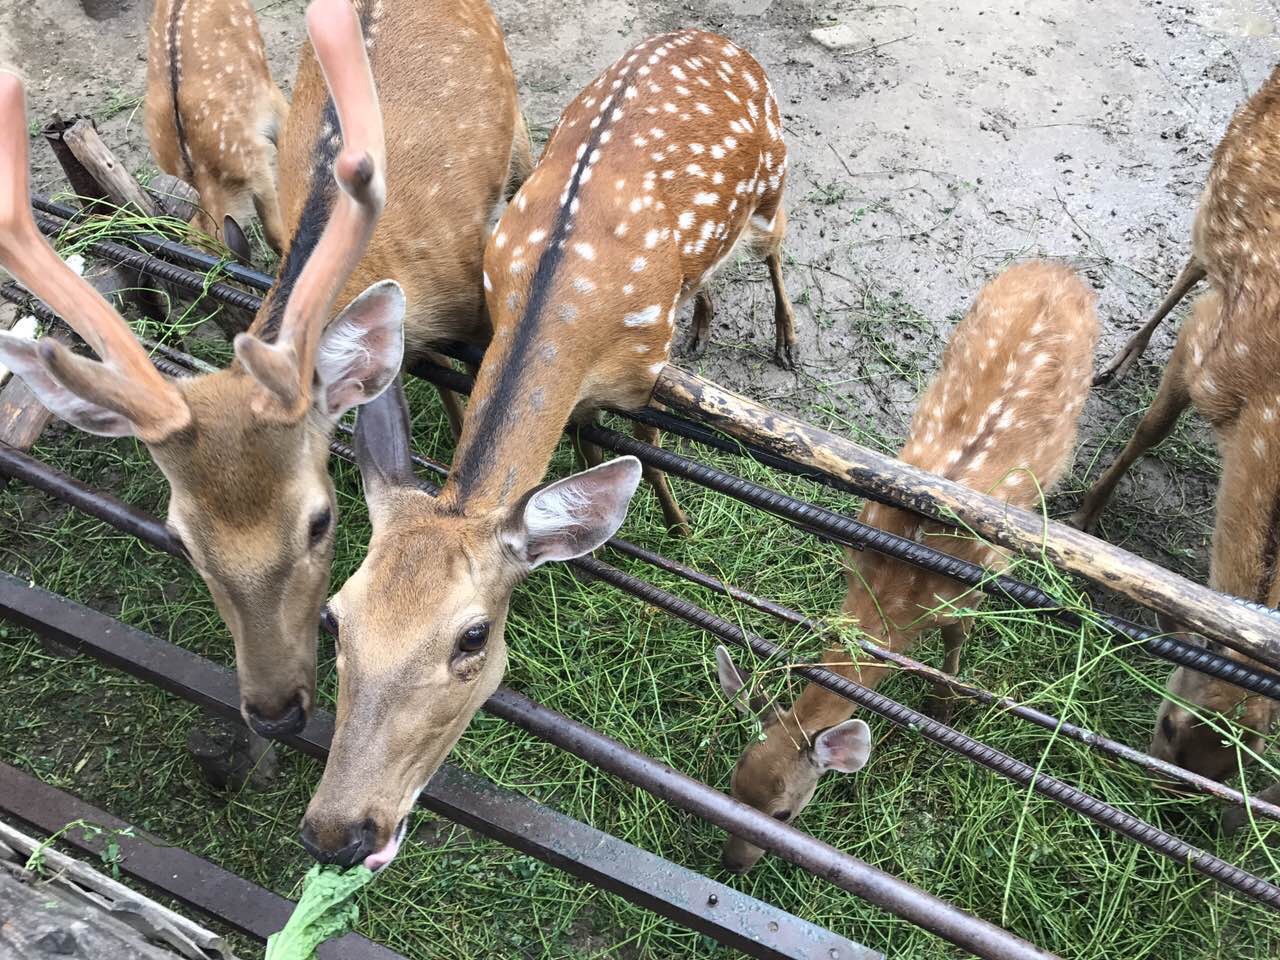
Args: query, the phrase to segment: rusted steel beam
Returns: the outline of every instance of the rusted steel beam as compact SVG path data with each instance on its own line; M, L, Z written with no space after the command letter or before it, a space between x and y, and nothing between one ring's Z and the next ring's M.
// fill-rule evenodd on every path
M623 554L653 565L810 633L830 646L854 643L866 653L903 671L943 685L957 695L995 708L1117 759L1122 759L1158 776L1249 809L1257 816L1280 821L1280 789L1247 795L1234 788L1162 760L1088 729L1060 719L1007 697L996 694L900 653L887 649L861 636L851 638L821 622L783 605L735 587L715 577L616 537L606 545Z
M596 425L576 427L580 435L614 452L634 455L644 463L767 511L818 537L857 549L869 549L1002 597L1017 606L1077 627L1082 618L1039 588L826 509L805 502L639 440ZM1275 699L1280 699L1280 675L1191 644L1173 636L1160 635L1115 616L1101 612L1096 620L1126 646L1138 643L1149 653ZM425 361L414 366L413 373L441 387L467 394L473 379L457 371Z
M1031 555L1045 556L1054 564L1160 612L1238 651L1280 670L1280 616L1199 585L1111 544L870 450L841 437L762 406L695 375L668 364L655 386L654 399L697 417L754 448L794 464L793 472L814 472L875 499L945 521L958 521L994 542ZM232 304L256 310L258 298L225 286L210 295ZM91 244L90 251L112 258L138 255L115 243ZM247 270L242 280L261 289L266 276ZM55 220L35 218L46 234L62 228ZM164 244L168 256L179 255L180 245ZM47 201L39 200L36 208L55 209Z
M572 819L524 797L446 764L428 785L419 801L424 807L514 847L590 883L609 890L749 956L773 960L881 960L882 956L820 927ZM0 615L44 637L75 649L229 719L239 717L239 697L234 672L67 599L0 572ZM325 759L332 735L333 716L316 710L303 732L282 741L317 759ZM886 874L891 883L920 898L921 909L940 916L939 923L983 923L956 908ZM874 884L881 872L835 850L831 869L844 867L865 882ZM777 823L765 815L745 807L744 819ZM985 953L978 956L1045 957L1038 953ZM1018 939L993 927L1011 941ZM703 791L722 796L704 785Z
M8 765L0 764L0 810L50 836L78 819L111 832L87 838L82 831L71 830L61 834L62 842L90 854L99 855L109 841L119 845L120 857L115 861L122 872L260 941L282 928L293 910L294 903L178 847L154 841L136 829L121 833L131 825L104 810L97 808ZM362 936L352 933L322 945L317 953L319 960L404 960L398 954Z
M689 372L667 364L658 377L653 399L677 408L734 436L838 477L918 513L971 528L986 539L1028 555L1045 558L1058 567L1122 594L1246 655L1280 669L1280 615L1250 607L1083 532L1006 503L857 444L849 440L763 406Z

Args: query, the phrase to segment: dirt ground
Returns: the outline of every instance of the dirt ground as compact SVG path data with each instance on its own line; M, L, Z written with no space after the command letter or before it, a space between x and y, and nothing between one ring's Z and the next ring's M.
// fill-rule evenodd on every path
M1191 4L1153 0L1042 0L1030 5L963 3L872 4L791 0L579 0L494 0L508 37L531 127L543 135L572 95L618 54L644 35L691 24L717 30L747 46L768 70L782 102L790 151L788 283L798 304L803 363L798 375L771 366L771 303L763 265L743 264L719 280L716 339L699 367L710 376L771 403L827 421L867 440L900 437L922 378L933 368L945 334L983 282L1010 260L1030 256L1060 257L1082 269L1098 292L1104 331L1098 359L1110 356L1151 307L1187 257L1189 224L1213 146L1237 104L1262 81L1275 61L1280 4L1270 0ZM140 171L149 165L138 100L144 91L147 4L139 0L1 0L0 56L27 74L32 122L57 112L94 114L109 142ZM1079 473L1140 405L1159 375L1150 365L1119 390L1100 391L1088 408ZM1140 500L1195 515L1211 502L1213 477L1172 479L1158 460L1148 460L1135 475ZM269 0L258 9L276 80L288 88L302 35L301 0ZM1203 563L1167 543L1149 542L1137 523L1129 545L1199 573ZM835 53L809 39L811 28L846 23L858 40ZM36 144L36 187L49 188L57 180L49 152ZM1158 335L1149 356L1162 361L1171 344L1172 323Z

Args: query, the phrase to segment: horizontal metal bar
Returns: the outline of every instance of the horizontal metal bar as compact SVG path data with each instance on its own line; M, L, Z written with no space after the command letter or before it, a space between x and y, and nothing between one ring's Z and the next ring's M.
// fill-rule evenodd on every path
M162 842L154 842L138 830L120 833L131 825L108 812L97 808L8 765L0 764L0 810L49 836L78 820L104 828L113 834L88 837L81 831L65 831L59 840L86 853L99 855L109 841L119 845L120 858L115 861L122 872L262 942L284 926L294 908L294 903L185 850ZM360 935L351 933L322 945L318 951L319 960L403 960L401 955Z
M895 559L1000 596L1019 606L1077 628L1083 620L1041 589L925 545L787 495L598 425L585 425L577 428L581 436L614 452L636 456L642 462L778 516L801 529L842 545L860 549L868 548ZM1280 674L1239 661L1172 636L1160 635L1108 613L1099 613L1096 621L1128 646L1137 643L1153 655L1269 697L1280 700ZM469 393L474 378L427 360L414 365L413 374L460 393Z
M827 669L795 663L787 651L679 597L589 556L572 561L568 564L675 615L728 642L750 648L758 654L789 665L798 674L900 726L916 730L935 743L1040 794L1178 862L1185 863L1230 888L1258 900L1280 906L1280 888L1207 852L1197 850L1181 839L1065 783L952 728ZM95 508L93 492L74 481L64 485L90 512ZM6 462L27 456L13 451L0 460L0 470L6 469ZM421 487L434 494L439 489L424 481ZM110 509L117 512L123 507L115 500ZM135 525L142 530L147 525L135 519Z
M1105 755L1124 760L1161 777L1238 805L1246 805L1258 816L1280 821L1280 806L1256 794L1247 795L1229 786L1147 754L1095 732L989 691L900 653L883 647L859 635L852 640L863 651L904 671L945 686L957 695L991 706L1049 731L1069 738ZM714 592L724 595L820 638L830 646L844 646L850 639L821 623L782 604L751 594L712 576L626 541L615 538L606 544L612 549L658 567Z
M1211 638L1280 669L1280 614L1200 586L1122 549L1059 524L1053 524L970 489L936 477L742 398L694 375L669 367L661 375L654 397L720 427L740 441L750 455L794 474L819 478L830 485L926 516L947 520L940 515L934 492L944 492L948 504L970 525L992 539L1016 550L1028 545L1054 556L1056 565L1077 572L1108 589L1124 593L1134 601L1182 620ZM170 270L168 279L238 306L255 310L261 300L223 285L208 290L197 274L181 279ZM147 269L128 248L104 240L89 249L106 257ZM820 453L830 460L836 447L845 455L860 454L857 470L853 460L840 460L840 469L824 467ZM449 344L442 348L476 363L481 352L473 346ZM155 248L171 256L205 256L169 241ZM666 428L704 443L709 440L705 434L669 421ZM623 414L649 423L664 415L657 411L619 411ZM1072 549L1050 549L1045 540L1048 528L1057 531L1055 538ZM883 475L885 464L906 478L901 488ZM783 452L783 448L809 452L806 464ZM58 232L60 225L37 215L42 230ZM1094 554L1105 557L1104 573L1092 572ZM726 410L749 414L750 422L737 422ZM55 206L41 199L35 209L52 210ZM1126 567L1141 571L1145 576L1128 576ZM152 271L164 276L164 260ZM267 275L258 273L253 282L261 285ZM75 214L64 206L57 215Z
M872 960L880 955L824 929L465 772L446 764L422 793L422 806L485 834L751 956L773 960ZM45 637L71 647L226 718L239 718L239 696L234 673L190 652L5 573L0 573L0 615ZM332 714L316 710L304 731L282 741L317 759L326 758L333 728ZM968 915L894 878L889 879L925 899L930 914L953 915L981 924ZM749 818L774 823L770 818L746 807ZM872 876L881 872L866 866Z

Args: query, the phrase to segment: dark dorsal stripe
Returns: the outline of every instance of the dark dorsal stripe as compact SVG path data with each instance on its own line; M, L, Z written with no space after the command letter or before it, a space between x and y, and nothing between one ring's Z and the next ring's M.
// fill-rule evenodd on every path
M253 332L265 342L274 342L278 335L285 307L294 286L314 250L333 211L338 189L333 172L341 139L336 107L331 96L326 96L325 103L312 147L308 191L297 226L292 235L285 256L269 294L265 319ZM364 4L357 4L362 32L366 38L366 49L372 70L374 64L374 45L369 44L370 15Z
M179 24L185 0L174 0L169 19L167 42L168 46L169 74L176 137L185 171L185 179L191 179L194 174L194 167L190 153L179 101L179 89L181 80L179 62Z
M517 403L527 378L542 364L530 356L549 315L548 309L575 220L572 208L581 191L581 177L600 142L600 136L613 125L602 112L601 121L592 133L574 167L553 226L537 264L528 292L528 299L517 323L510 349L502 359L494 384L494 391L485 401L465 447L458 452L449 483L455 486L457 509L462 510L468 497L487 474L496 468L495 456L502 437L511 431L526 414L525 407ZM608 113L611 117L613 104L611 97Z

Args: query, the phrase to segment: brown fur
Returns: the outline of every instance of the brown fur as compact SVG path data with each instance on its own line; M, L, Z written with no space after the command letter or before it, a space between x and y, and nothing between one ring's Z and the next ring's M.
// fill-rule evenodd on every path
M499 23L485 0L380 0L380 25L370 31L374 38L373 67L386 129L386 205L369 248L337 299L344 306L368 286L383 279L395 279L406 293L406 360L421 357L427 347L452 338L484 343L489 332L480 278L490 218L513 180L522 176L530 167L528 134L520 114L513 73ZM292 236L312 188L312 158L328 93L320 67L308 45L303 52L293 90L293 108L280 149L281 207ZM270 296L250 329L262 329L272 308Z
M278 252L286 239L277 196L276 143L290 109L271 77L255 12L250 0L156 0L151 19L145 121L153 156L162 171L191 182L199 194L203 208L197 225L211 236L221 236L224 216L231 215L242 227L257 210L268 242ZM177 80L177 104L173 101L175 76Z
M1189 401L1202 410L1212 411L1222 458L1222 475L1218 490L1210 569L1210 585L1219 591L1273 607L1280 606L1280 577L1276 576L1280 541L1280 386L1254 390L1245 402L1231 407L1222 400L1230 391L1204 389L1206 379L1214 383L1203 362L1213 353L1208 348L1221 324L1222 301L1215 292L1200 297L1182 330L1161 384L1161 391L1147 416L1172 414L1172 421ZM1169 680L1169 696L1160 705L1150 747L1152 754L1217 780L1227 779L1248 756L1240 756L1234 743L1215 729L1215 725L1233 727L1247 749L1259 753L1280 712L1275 701L1185 668L1176 669ZM1217 652L1246 663L1257 663L1229 648Z
M762 243L775 252L782 233L781 198L785 160L778 109L761 68L747 53L708 33L684 31L648 39L617 61L566 108L537 166L504 213L485 252L485 285L495 333L476 382L449 480L438 500L400 490L388 496L366 488L375 524L369 557L331 603L344 634L337 738L305 823L322 847L337 849L351 823L374 822L377 848L387 843L420 787L436 769L505 669L503 626L511 593L524 572L499 536L544 474L566 422L602 406L637 407L646 403L671 347L675 313L743 236L754 237L753 213L770 221ZM453 652L461 630L479 620L491 624L485 662L458 673ZM710 153L752 111L758 118L721 160ZM701 222L723 222L721 234L699 244ZM681 228L678 219L685 210L698 210L695 225ZM715 204L696 204L696 193L716 190ZM719 61L730 62L736 80L721 80ZM679 94L673 69L684 73L688 94ZM650 154L671 144L670 158L657 163ZM564 236L554 235L567 213L574 221ZM759 187L733 192L762 173ZM686 171L695 161L703 165L704 178ZM581 160L590 161L591 174L581 180ZM638 68L661 87L652 93Z
M1087 392L1098 327L1091 294L1070 269L1037 261L1010 268L984 287L947 345L938 374L920 400L900 459L1025 508L1035 508L1064 472L1073 454L1078 420ZM847 594L841 612L876 642L900 653L910 649L925 630L956 627L955 606L972 606L981 600L972 589L873 552L846 552ZM788 711L767 711L766 739L747 748L733 771L733 796L773 815L784 812L793 818L811 797L821 772L809 754L815 735L852 716L853 704L815 685L808 685ZM957 529L870 501L859 516L863 522L926 544L958 558L989 566L1000 563L1002 551ZM822 663L865 686L876 687L887 672L880 662L854 663L843 646L826 651ZM761 856L760 849L731 836L725 850L725 863L743 870Z
M1280 355L1280 222L1280 156L1280 66L1253 97L1237 111L1216 151L1193 229L1193 262L1206 273L1212 289L1198 300L1180 332L1154 401L1123 451L1089 491L1073 521L1084 530L1093 527L1124 474L1145 452L1171 434L1182 412L1191 405L1213 426L1223 458L1210 576L1216 589L1274 607L1277 603L1270 566L1263 559L1277 533L1275 476L1280 434L1276 422L1276 357ZM1152 753L1209 776L1223 777L1236 767L1236 750L1190 711L1167 699L1159 710L1151 744ZM1170 692L1204 711L1239 719L1245 742L1255 749L1275 719L1274 704L1229 685L1179 668L1170 679ZM1242 660L1233 650L1224 654Z
M313 542L309 529L328 509L336 522L333 488L326 467L332 420L311 404L283 416L262 382L238 361L225 370L171 384L158 375L124 322L56 260L27 215L17 228L0 221L0 257L6 265L33 266L33 287L82 331L96 350L107 336L124 345L98 353L121 358L141 397L146 373L159 383L143 397L158 415L132 424L171 484L169 523L182 538L235 638L243 706L265 720L272 721L296 698L306 707L314 696L315 626L330 572L332 526ZM360 0L356 9L369 8L365 36L353 39L369 52L386 132L386 209L362 260L348 273L334 263L359 248L330 233L339 256L317 258L306 289L311 303L328 303L327 290L344 281L337 305L344 306L377 280L398 280L409 301L405 338L410 345L446 338L482 336L486 328L480 279L485 227L511 178L527 166L527 134L519 115L513 75L497 21L482 0ZM294 101L280 149L281 201L289 235L281 275L250 329L250 343L276 348L273 327L308 256L296 237L308 197L335 191L333 162L315 151L329 92L310 42L302 48ZM25 140L0 151L0 164L6 171L0 214L7 210L9 194L27 196ZM75 392L82 400L109 405L126 376L104 365ZM330 3L317 15L332 35L342 19L341 66L351 71L350 10ZM17 115L13 82L0 91L6 122ZM332 318L306 317L308 337ZM336 220L312 204L321 226Z

